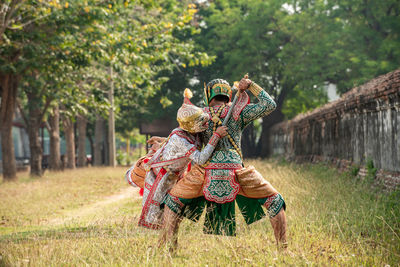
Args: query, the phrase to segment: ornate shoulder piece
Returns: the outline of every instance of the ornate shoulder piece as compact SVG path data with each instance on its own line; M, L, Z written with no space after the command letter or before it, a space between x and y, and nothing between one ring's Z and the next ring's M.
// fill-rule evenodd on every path
M174 135L174 134L182 138L186 139L189 143L194 144L196 142L195 137L186 131L180 128L176 128L171 132L170 136Z

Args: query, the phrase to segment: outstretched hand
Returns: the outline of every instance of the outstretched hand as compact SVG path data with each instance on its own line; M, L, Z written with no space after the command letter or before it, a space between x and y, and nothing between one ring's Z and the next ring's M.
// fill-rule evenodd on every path
M228 129L227 126L221 126L216 129L216 133L220 135L222 137L224 137L228 134L227 129Z
M150 150L155 151L156 151L162 146L160 144L162 143L155 143L151 146Z
M160 143L164 142L166 138L164 137L152 136L154 137L152 137L148 140L147 141L148 144L152 144L151 145L156 143Z
M150 146L151 144L150 150L152 150L154 152L158 150L160 148L162 144L166 139L167 138L162 137L154 136L150 138L147 142Z
M248 76L247 73L244 77L244 78L241 79L239 83L238 90L239 88L240 92L242 92L248 89L252 82L249 78L248 80Z

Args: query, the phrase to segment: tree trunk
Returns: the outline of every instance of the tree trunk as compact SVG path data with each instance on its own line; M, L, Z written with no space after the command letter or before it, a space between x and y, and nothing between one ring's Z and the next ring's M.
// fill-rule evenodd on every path
M253 123L252 123L247 127L244 129L242 136L242 140L241 147L244 159L245 158L251 158L256 157L256 134Z
M262 127L262 132L258 146L258 151L257 155L261 157L266 157L270 156L270 147L269 143L270 137L270 130L272 126L284 120L284 116L282 112L281 113L281 108L278 107L275 111L274 111L268 116L263 118Z
M50 150L49 169L57 171L62 169L61 157L60 148L60 130L59 125L60 121L59 108L57 104L53 109L53 114L49 117L49 121L50 127L49 126L50 144Z
M293 89L294 85L290 85L288 86L284 86L276 101L277 107L272 113L267 116L263 118L262 127L262 131L261 136L259 142L257 146L257 156L266 157L270 156L271 150L269 143L270 137L270 130L272 126L284 120L284 114L282 113L282 109L284 101L289 91Z
M88 139L90 144L90 154L91 156L90 160L90 164L93 165L94 150L94 146L93 137L90 135L88 135Z
M42 148L41 143L39 137L39 130L40 128L38 123L33 123L35 122L37 118L32 117L31 113L29 119L30 122L28 126L29 145L30 149L30 175L38 177L42 176Z
M67 164L66 168L73 169L75 168L75 149L74 130L74 125L71 119L69 118L65 118L63 122L66 141Z
M101 166L103 163L102 153L103 149L104 141L104 120L101 116L97 116L95 126L95 137L94 154L93 165L96 166Z
M109 101L111 106L109 111L108 128L108 146L109 144L108 150L109 154L108 155L108 165L114 167L116 166L116 153L115 132L115 126L114 105L114 91L113 76L113 72L112 65L109 70L111 79L110 85L109 96Z
M87 122L86 118L81 115L78 115L77 121L78 133L78 159L77 166L80 167L85 167L86 165L86 134Z
M126 165L130 166L131 164L130 146L130 138L129 135L126 139L126 153L127 157L125 158L127 158Z
M29 138L30 156L30 176L42 176L42 148L41 143L39 138L39 134L41 114L40 110L37 105L33 104L37 101L37 95L33 93L31 94L27 94L28 100L30 103L28 107L29 112L29 116L27 122L27 130Z
M16 163L15 158L14 145L12 135L12 126L15 110L16 99L18 86L18 77L12 74L6 74L0 73L1 97L0 120L1 118L1 144L2 154L3 176L4 180L13 180L17 178L16 173Z

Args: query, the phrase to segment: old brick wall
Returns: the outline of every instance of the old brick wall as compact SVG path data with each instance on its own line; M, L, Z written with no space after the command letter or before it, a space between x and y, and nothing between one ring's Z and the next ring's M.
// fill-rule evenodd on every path
M359 166L362 170L368 159L372 160L374 165L378 170L376 177L381 180L388 189L393 189L400 185L400 69L393 72L380 76L361 86L354 88L335 101L325 105L308 113L299 115L290 121L283 122L273 127L270 142L274 155L283 155L294 160L323 161L329 161L343 169L347 169L351 166Z

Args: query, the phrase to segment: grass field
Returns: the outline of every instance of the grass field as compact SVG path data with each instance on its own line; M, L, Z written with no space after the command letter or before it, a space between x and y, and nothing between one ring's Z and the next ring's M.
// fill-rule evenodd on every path
M123 179L125 168L88 168L58 173L47 172L43 178L33 179L21 176L18 182L0 183L0 266L70 266L81 265L158 266L170 265L183 266L291 266L317 265L364 266L400 266L400 193L380 194L367 183L359 181L348 174L340 174L334 169L321 165L300 165L271 161L247 161L252 164L278 189L285 198L287 205L289 249L292 255L282 255L276 251L272 229L268 220L264 219L247 227L238 212L237 237L227 237L203 235L201 221L197 224L184 220L179 233L179 248L174 256L164 249L157 249L158 232L139 228L137 223L140 212L141 199L136 189L129 187Z

